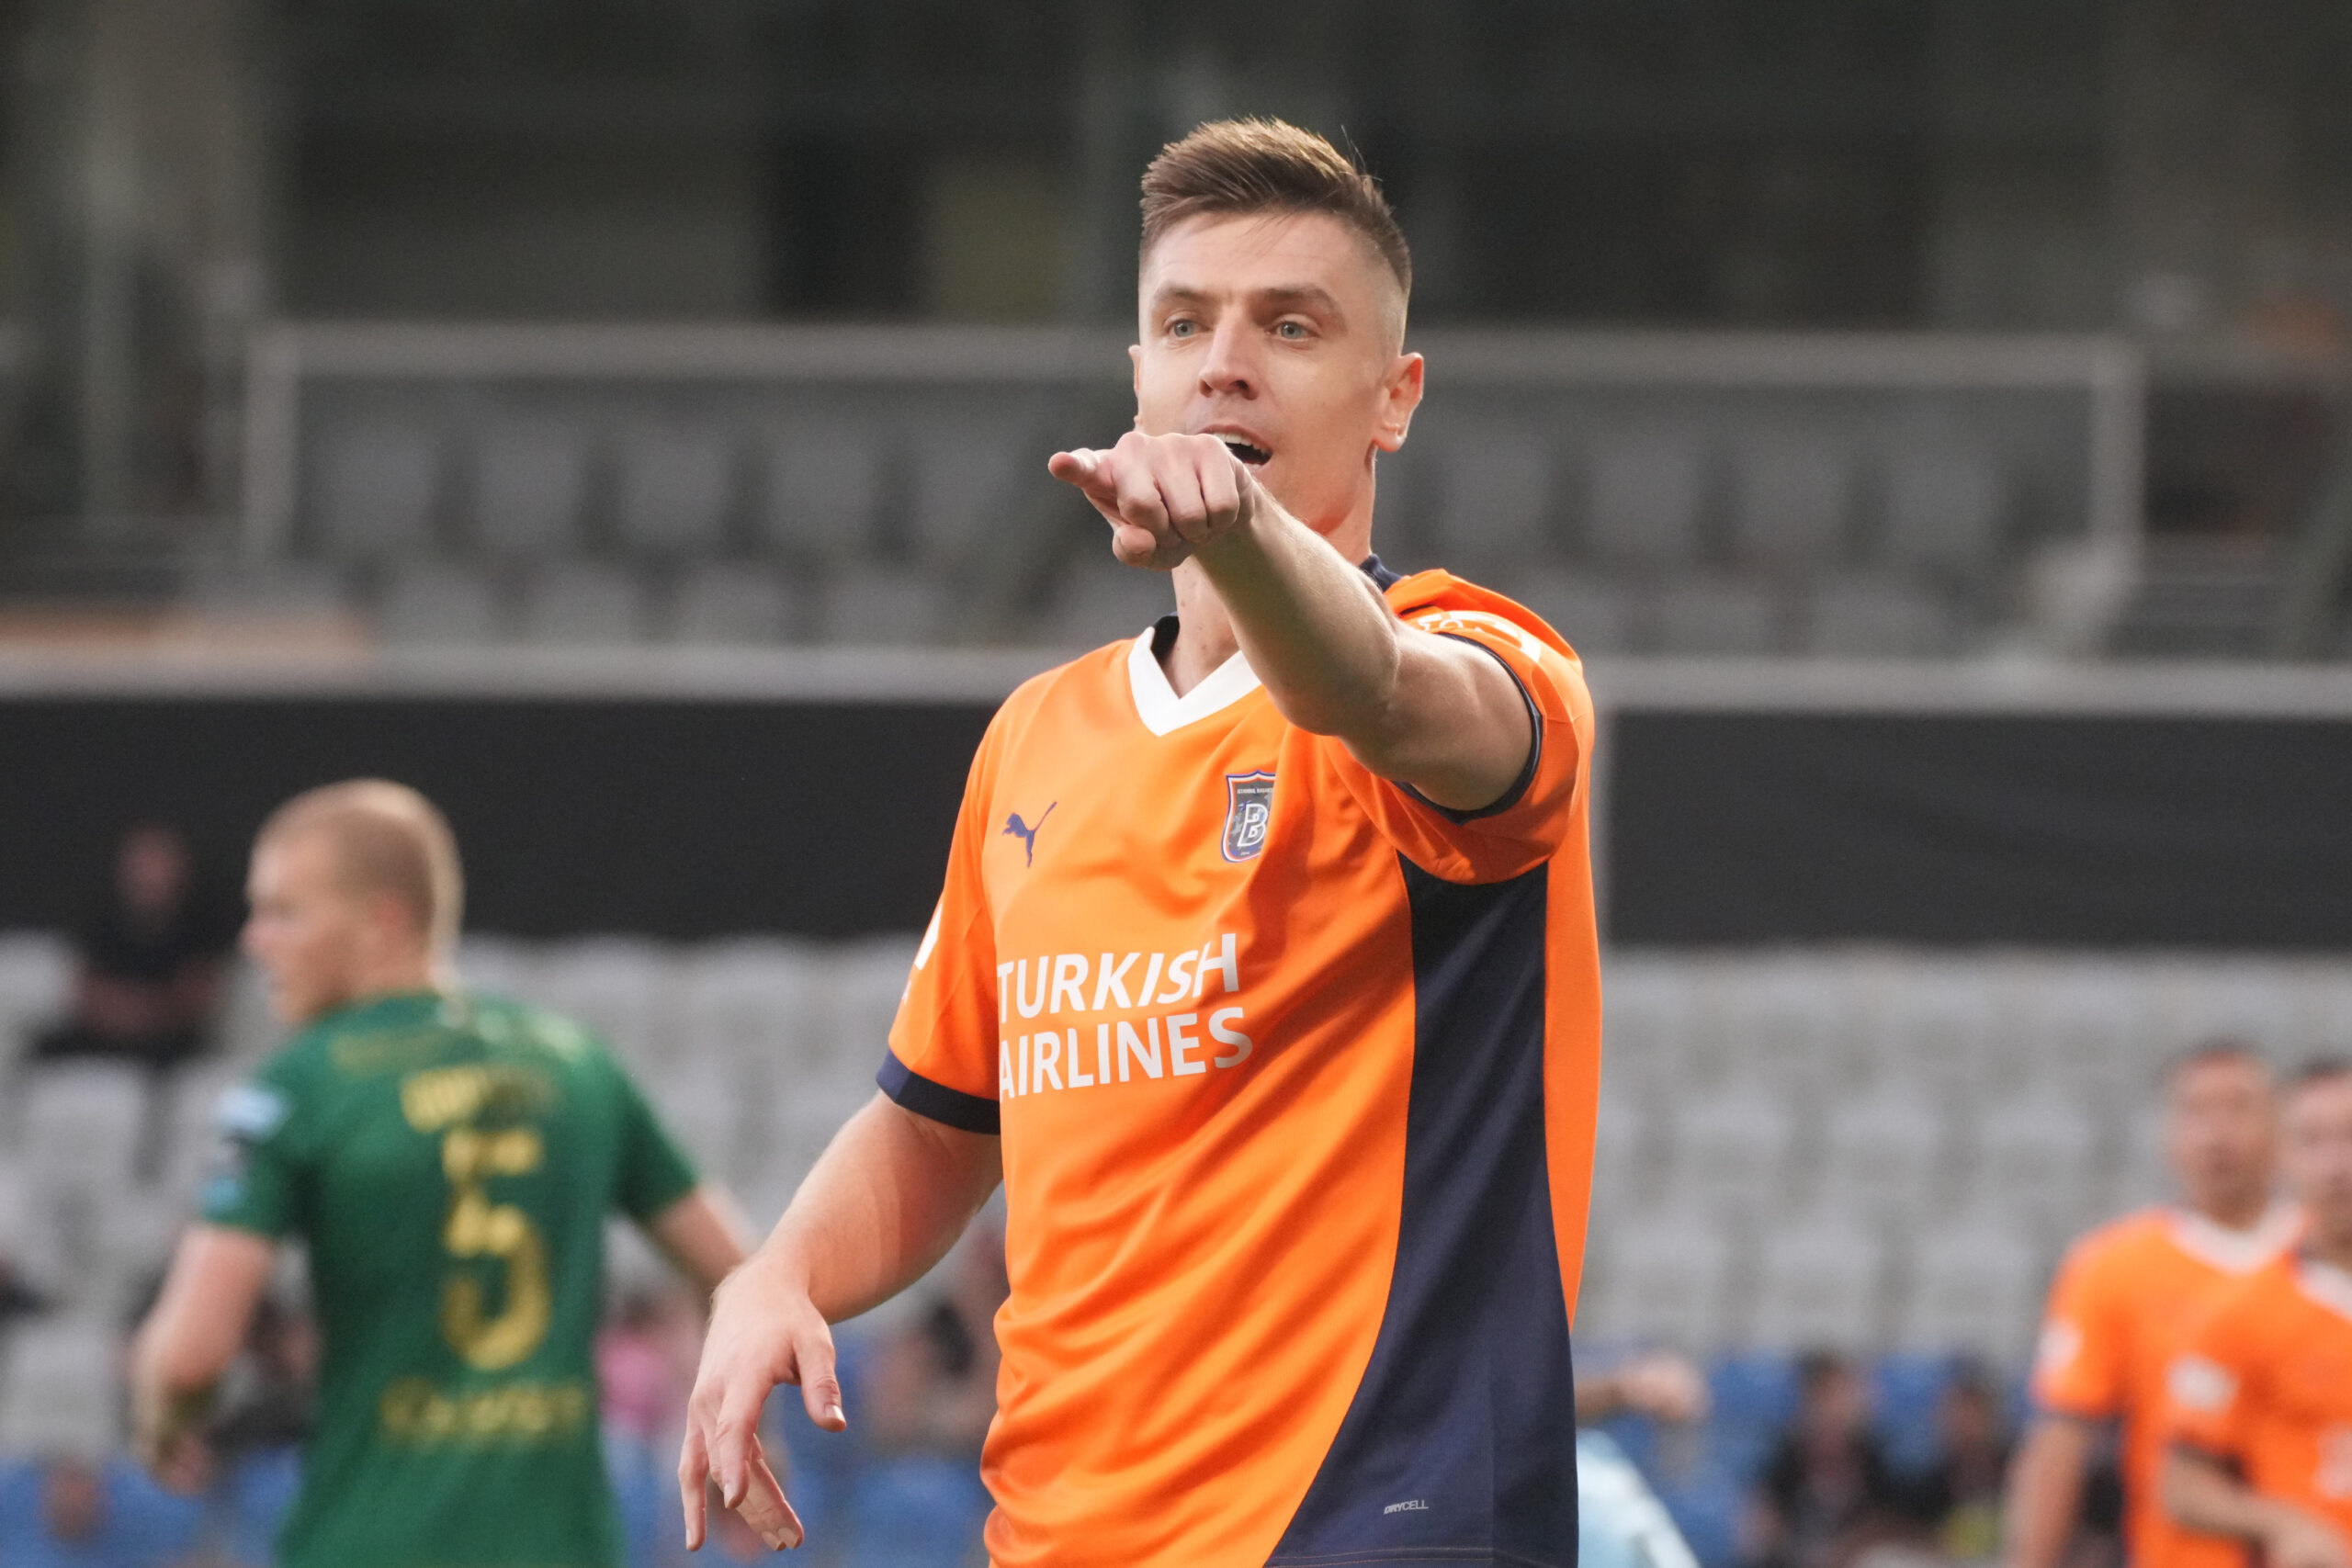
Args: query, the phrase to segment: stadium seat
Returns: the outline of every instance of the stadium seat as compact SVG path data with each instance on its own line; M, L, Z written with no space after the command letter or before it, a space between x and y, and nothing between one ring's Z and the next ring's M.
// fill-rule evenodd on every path
M1673 1120L1670 1190L1676 1201L1702 1212L1726 1217L1753 1217L1776 1205L1782 1195L1795 1142L1795 1124L1785 1104L1749 1083L1733 1083L1702 1099L1677 1107Z
M2058 1093L2091 1103L2115 1103L2119 1099L2141 1097L2154 1083L2152 1043L2160 1026L2148 988L2129 973L2095 961L2079 961L2031 974L2017 990L2022 1014L2018 1023L2025 1041L2022 1066L2028 1078Z
M1590 552L1607 558L1660 566L1678 566L1696 558L1706 479L1704 455L1695 439L1676 433L1639 432L1595 445L1589 456L1584 542Z
M1856 1354L1874 1347L1880 1339L1885 1259L1881 1245L1871 1235L1826 1217L1776 1225L1762 1236L1747 1337L1757 1347L1791 1352L1822 1347Z
M1546 567L1509 574L1502 590L1537 614L1581 655L1627 651L1637 644L1641 634L1636 596L1623 584L1599 569Z
M1698 992L1685 964L1612 953L1605 963L1602 992L1605 1079L1619 1091L1648 1102L1690 1092L1695 1076L1687 1063L1687 1047L1699 1008Z
M1699 656L1752 656L1777 651L1787 642L1783 605L1771 584L1760 579L1710 575L1671 577L1656 589L1648 615L1651 645L1657 652Z
M757 504L758 522L770 545L808 558L843 563L874 553L886 476L886 454L877 431L870 424L842 420L808 419L778 428L766 443Z
M2056 1240L2078 1228L2087 1219L2098 1196L2092 1185L2102 1151L2098 1125L2080 1106L2047 1094L2023 1097L1995 1107L1979 1118L1973 1141L1973 1166L1967 1178L1970 1196L1984 1212L2003 1216L2041 1240Z
M659 419L626 427L616 443L619 469L616 496L617 534L624 547L636 554L674 558L713 553L723 547L737 499L740 446L732 432L719 425Z
M1621 1215L1647 1199L1651 1169L1647 1119L1638 1104L1604 1088L1599 1103L1595 1161L1592 1186L1595 1209Z
M201 1182L209 1172L220 1146L219 1112L222 1095L248 1075L248 1065L236 1062L214 1062L184 1068L169 1082L159 1171L161 1193L185 1212L191 1212Z
M500 559L543 559L569 555L579 545L587 485L588 452L582 434L573 421L511 419L492 425L478 435L473 462L472 540L478 550Z
M442 432L418 423L363 418L322 431L317 439L310 508L313 534L322 551L337 559L379 559L409 557L431 551L435 514L440 503L447 461Z
M1946 604L1918 584L1891 576L1844 575L1821 581L1813 587L1806 607L1805 648L1815 654L1846 658L1922 658L1950 654L1956 649L1960 637L1958 623Z
M95 1460L113 1450L119 1438L117 1367L122 1347L119 1334L107 1320L95 1316L60 1316L18 1323L0 1343L0 1455L17 1457L67 1456Z
M1449 433L1442 439L1433 516L1435 546L1442 558L1470 575L1524 570L1555 553L1553 532L1557 439L1524 427L1498 423Z
M1038 641L1051 646L1091 649L1114 640L1132 640L1174 609L1172 592L1166 576L1125 567L1105 558L1092 557L1074 561L1067 568L1048 609L1037 626Z
M464 987L487 995L523 1000L535 1000L539 993L538 976L545 958L538 945L491 934L469 933L459 942L456 966Z
M887 644L930 645L950 639L956 623L957 604L941 583L910 568L858 564L830 574L820 589L819 624L827 641L854 646Z
M2015 1229L1979 1222L1929 1236L1915 1248L1897 1342L1903 1348L1918 1351L1971 1353L2004 1366L2019 1365L2031 1346L2038 1327L2045 1273L2040 1250Z
M75 961L69 942L46 933L0 932L0 1067L4 1067L25 1046L28 1033L63 1017L72 994Z
M1993 986L1980 974L1898 964L1876 974L1869 987L1870 995L1863 1004L1875 1039L1882 1078L1905 1086L1935 1103L1969 1099L1995 1077L1984 1067L2001 1031Z
M1889 457L1884 471L1885 528L1882 554L1892 562L1974 576L1990 565L2004 523L2003 479L1990 457L1974 450L1929 445L1906 445Z
M991 1505L976 1466L971 1461L916 1455L877 1461L870 1464L854 1483L848 1507L850 1529L845 1556L849 1568L964 1568Z
M1842 554L1854 484L1853 466L1848 452L1831 441L1797 434L1781 434L1747 443L1741 448L1734 472L1732 522L1735 548L1745 559L1818 568Z
M2284 1066L2312 1051L2343 1050L2351 1041L2312 1029L2297 989L2278 966L2256 960L2226 960L2167 966L2153 988L2143 1060L2151 1072L2177 1054L2224 1037L2246 1042Z
M643 1072L672 1059L680 1035L677 1000L670 955L657 944L638 939L602 937L555 944L545 953L530 980L532 999L578 1022L605 1041L620 1058Z
M799 638L805 631L806 612L788 581L768 568L741 561L707 561L690 566L673 588L668 618L670 633L678 642L699 645L763 646Z
M643 639L649 624L643 588L634 574L615 567L575 561L554 562L529 572L523 581L517 628L528 641L566 646L624 643Z
M1577 1331L1596 1342L1618 1341L1659 1344L1696 1353L1723 1342L1732 1258L1723 1235L1702 1217L1671 1213L1629 1230L1613 1242L1606 1284L1579 1305Z
M232 1563L259 1568L275 1561L275 1536L293 1501L300 1483L300 1452L288 1447L244 1455L220 1484L217 1506L221 1544Z
M473 645L492 642L503 634L505 616L494 586L480 570L447 563L416 562L400 567L389 577L376 601L375 624L378 635L388 641L422 646Z
M1842 969L1803 958L1742 965L1735 977L1722 976L1707 993L1707 1025L1716 1037L1716 1049L1732 1069L1759 1082L1812 1098L1855 1077L1850 1056L1853 1003Z
M1913 1224L1928 1213L1939 1199L1948 1138L1947 1120L1927 1102L1906 1092L1883 1090L1866 1098L1846 1099L1831 1106L1826 1115L1820 1201L1882 1224Z
M81 1061L34 1066L24 1074L19 1096L17 1145L27 1178L45 1190L108 1195L131 1182L147 1112L147 1079L142 1070L128 1065Z
M1911 1474L1922 1473L1934 1462L1941 1444L1937 1422L1939 1406L1955 1368L1955 1358L1945 1353L1897 1352L1881 1358L1871 1370L1871 1398L1876 1427L1897 1471Z
M922 425L914 439L911 455L910 542L918 560L936 570L963 569L1001 539L1006 523L1019 509L1015 501L1034 479L1055 484L1042 470L1049 450L1016 423L955 422Z

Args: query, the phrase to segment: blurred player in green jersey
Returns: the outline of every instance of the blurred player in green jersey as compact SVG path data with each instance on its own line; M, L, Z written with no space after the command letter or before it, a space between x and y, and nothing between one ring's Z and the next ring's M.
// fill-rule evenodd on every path
M237 1353L282 1237L304 1241L324 1347L316 1423L278 1558L288 1568L400 1568L447 1565L618 1568L624 1549L602 1458L591 1342L599 1317L604 1219L616 1209L632 1217L707 1292L742 1257L742 1231L724 1199L702 1184L605 1047L564 1018L454 988L447 967L462 896L456 844L437 810L405 786L361 780L299 795L269 818L253 851L245 942L298 1037L222 1104L225 1153L133 1353L134 1411L141 1455L163 1474L187 1473L206 1396Z

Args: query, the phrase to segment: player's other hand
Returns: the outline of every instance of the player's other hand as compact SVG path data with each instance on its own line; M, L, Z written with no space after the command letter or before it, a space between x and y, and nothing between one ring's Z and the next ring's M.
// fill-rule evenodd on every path
M1633 1413L1672 1424L1685 1424L1705 1417L1712 1399L1703 1373L1687 1358L1668 1352L1654 1352L1637 1357L1615 1372L1624 1407Z
M2343 1536L2328 1522L2297 1509L2280 1508L2275 1521L2263 1536L2265 1568L2352 1568L2352 1552Z
M1204 434L1147 434L1131 431L1110 449L1077 449L1055 454L1047 465L1052 475L1081 491L1112 526L1114 553L1124 564L1162 570L1170 570L1204 544L1250 523L1263 497L1244 461L1218 436Z
M757 1431L768 1393L782 1383L798 1384L810 1419L826 1430L846 1429L831 1331L804 1290L781 1278L756 1258L723 1283L717 1294L688 1414L678 1472L688 1551L698 1551L707 1534L707 1492L715 1487L723 1506L734 1510L768 1547L778 1550L799 1545L806 1533L769 1464Z

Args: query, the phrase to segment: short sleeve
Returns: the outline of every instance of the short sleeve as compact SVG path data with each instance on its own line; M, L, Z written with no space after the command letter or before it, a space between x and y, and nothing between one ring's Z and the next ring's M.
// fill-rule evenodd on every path
M2225 1309L2215 1314L2189 1336L2186 1348L2166 1368L2162 1424L2167 1444L2179 1443L2226 1461L2243 1461L2247 1456L2256 1399L2254 1359L2237 1312Z
M273 1239L286 1235L299 1222L302 1194L314 1162L304 1145L303 1109L296 1077L281 1061L223 1093L214 1111L214 1152L199 1194L199 1212L206 1224L244 1231Z
M2127 1326L2120 1311L2113 1255L2102 1249L2077 1249L2062 1266L2052 1290L2040 1336L2031 1379L2031 1393L2036 1404L2051 1413L2092 1419L2110 1419L2120 1414L2129 1398Z
M1577 798L1590 736L1590 705L1578 664L1568 655L1502 612L1509 602L1482 595L1496 609L1424 608L1406 613L1408 625L1470 643L1496 659L1518 684L1533 722L1534 744L1521 775L1500 798L1482 810L1457 813L1437 806L1407 785L1373 774L1335 738L1321 740L1323 754L1387 840L1413 863L1442 879L1461 883L1495 882L1520 874L1551 859L1575 829Z
M910 1111L963 1131L993 1135L1000 1132L994 928L981 870L991 756L997 735L993 727L974 761L955 829L942 896L917 951L876 1083L891 1100Z
M661 1122L653 1109L629 1076L616 1062L611 1067L619 1111L615 1204L635 1221L649 1223L695 1190L700 1180L694 1164Z

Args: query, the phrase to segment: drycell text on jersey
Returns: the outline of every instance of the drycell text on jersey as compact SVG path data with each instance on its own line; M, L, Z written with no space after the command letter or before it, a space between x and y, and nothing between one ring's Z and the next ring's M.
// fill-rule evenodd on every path
M1241 990L1237 939L1228 932L1193 951L1144 953L1050 954L998 965L1000 1012L1000 1099L1008 1100L1049 1089L1081 1089L1115 1082L1200 1076L1241 1065L1254 1050L1240 1005L1205 1006L1212 976L1222 982L1222 995L1230 997ZM1035 1028L1015 1035L1013 1019L1066 1019L1083 1014L1186 1006L1191 1009L1063 1027Z

